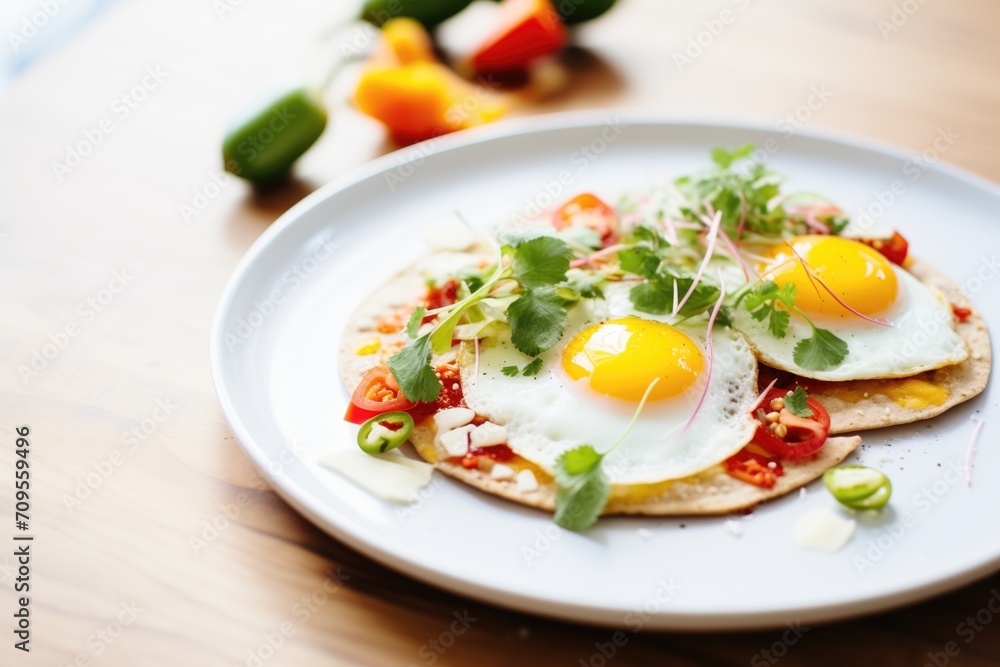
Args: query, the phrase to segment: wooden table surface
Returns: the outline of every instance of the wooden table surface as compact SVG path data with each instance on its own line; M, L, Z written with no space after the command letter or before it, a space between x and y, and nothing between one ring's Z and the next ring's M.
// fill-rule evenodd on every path
M256 197L239 181L216 187L221 136L231 119L261 95L316 69L337 51L319 35L352 13L352 4L303 0L267 3L238 0L117 3L16 78L0 100L0 348L3 358L0 465L3 526L13 524L14 427L29 424L33 475L31 655L12 649L15 560L8 546L1 549L3 665L71 665L601 665L609 631L542 619L451 596L378 565L313 528L267 488L233 439L216 400L209 369L209 325L222 288L241 255L276 217L316 186L392 148L379 126L346 107L337 109L329 131L301 163L297 181L280 191ZM1000 182L1000 21L990 0L819 0L715 0L706 3L623 0L613 13L580 31L568 89L531 109L539 112L592 107L644 106L674 112L747 114L770 124L797 117L806 127L835 127L921 152L949 127L957 137L945 160ZM1000 663L1000 621L987 626L967 645L956 633L959 622L983 609L1000 584L998 575L910 609L807 630L792 645L783 631L718 635L638 633L607 664L811 665L995 665ZM477 620L442 653L433 645L465 611ZM702 33L703 53L679 66L674 58ZM763 586L786 585L778 563L773 572L753 573ZM717 30L724 9L733 21ZM959 640L958 656L944 653Z

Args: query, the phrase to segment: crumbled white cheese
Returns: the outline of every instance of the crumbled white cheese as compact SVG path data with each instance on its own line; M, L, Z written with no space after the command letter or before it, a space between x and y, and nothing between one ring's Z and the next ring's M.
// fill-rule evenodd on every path
M515 470L509 466L502 463L495 463L490 472L491 478L498 480L509 480L513 478L515 474Z
M724 525L726 529L732 536L737 537L743 536L744 531L741 522L736 520L727 520Z
M649 530L644 528L640 528L637 532L640 539L647 540L651 539L653 533Z
M340 473L377 496L393 502L410 503L420 499L420 491L431 481L434 467L427 463L410 459L399 452L394 450L378 456L371 456L356 448L334 451L320 459L319 464Z
M793 528L794 538L797 546L801 548L832 552L838 551L848 543L854 534L856 524L854 520L844 519L828 506L822 506L810 510L797 521Z
M525 469L517 473L516 480L517 490L522 493L528 493L537 490L539 487L537 480L531 470Z
M807 494L807 490L804 486L800 488L799 495L800 498L805 498Z
M468 452L469 438L469 434L474 430L475 426L471 425L468 425L442 433L439 433L436 439L441 446L445 449L450 457L461 456L465 456Z
M446 431L455 429L469 424L475 418L475 412L469 408L459 407L443 409L433 415L433 420L439 431Z
M491 422L485 422L474 429L471 434L470 439L472 446L481 447L487 447L507 443L507 432L504 427Z

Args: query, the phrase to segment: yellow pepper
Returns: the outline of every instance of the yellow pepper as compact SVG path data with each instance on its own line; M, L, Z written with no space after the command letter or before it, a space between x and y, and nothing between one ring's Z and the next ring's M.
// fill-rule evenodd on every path
M359 80L355 96L358 107L366 114L383 122L398 143L411 143L495 120L505 113L506 105L492 92L463 80L435 57L431 40L423 26L413 19L399 18L387 22L383 28L383 40L380 48L365 67Z

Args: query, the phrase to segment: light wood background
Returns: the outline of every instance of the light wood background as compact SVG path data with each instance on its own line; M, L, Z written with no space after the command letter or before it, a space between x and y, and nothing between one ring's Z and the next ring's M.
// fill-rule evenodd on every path
M327 134L301 163L297 182L279 192L257 197L238 181L214 190L221 137L230 119L269 91L322 67L336 52L318 36L353 12L349 2L234 0L136 1L115 6L16 79L0 101L0 346L4 372L0 382L0 495L5 536L12 507L13 427L28 423L32 428L34 566L32 600L34 638L30 657L11 649L13 550L1 547L0 665L254 665L253 651L268 665L457 665L597 665L595 642L607 642L610 632L530 617L451 596L372 563L319 532L263 486L223 421L209 375L209 324L224 283L243 252L281 212L316 186L390 149L378 125L340 107ZM568 90L536 106L538 112L587 107L647 106L677 112L741 112L775 123L807 101L813 86L833 93L807 124L840 128L919 151L930 145L939 129L951 127L960 137L945 159L1000 182L1000 16L991 0L769 0L690 2L623 0L613 13L580 31ZM781 665L924 665L956 638L956 624L983 608L1000 581L997 576L910 609L811 630L781 658ZM613 665L770 665L761 652L783 638L780 632L714 636L640 633L612 661ZM1000 620L992 622L948 664L973 667L1000 664ZM672 57L727 8L736 18L693 63L679 72ZM52 165L106 118L114 127L72 173L57 178ZM467 610L479 620L441 656L423 647L449 629L453 613ZM141 84L147 67L160 68L166 75L125 118L117 98ZM75 332L35 376L18 373L68 326ZM216 195L186 223L179 206L195 204L195 190ZM786 585L778 563L773 572L747 572L767 587ZM225 528L199 549L191 543L213 520ZM272 653L265 642L283 626L291 635ZM323 586L331 569L349 577L341 587ZM881 35L879 20L891 22L896 4L898 30Z

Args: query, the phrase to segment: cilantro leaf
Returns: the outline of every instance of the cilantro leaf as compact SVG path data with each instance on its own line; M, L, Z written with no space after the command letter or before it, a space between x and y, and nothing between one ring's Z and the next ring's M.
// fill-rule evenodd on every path
M511 377L516 377L519 373L519 368L515 365L510 365L502 368L501 371L504 376Z
M556 461L554 475L557 484L555 522L562 527L574 531L582 531L593 525L600 515L610 494L611 486L602 466L603 457L591 445L583 445L577 448L563 453Z
M660 257L651 249L641 246L635 246L618 252L618 259L622 270L650 279L655 278L661 261Z
M406 335L410 338L415 338L419 328L427 311L424 306L418 306L411 315L406 326Z
M629 291L629 297L637 311L653 314L664 314L672 311L673 286L660 280L655 280L636 285Z
M766 236L777 237L789 228L787 212L777 198L780 193L781 177L762 163L746 160L752 154L753 146L748 144L731 151L721 148L714 149L711 154L715 167L702 173L678 178L674 185L688 203L680 207L683 214L697 217L717 212L722 214L722 229L740 239L743 232L755 232Z
M779 339L785 337L790 320L790 313L786 310L776 309L779 303L784 305L788 308L794 308L796 293L796 285L788 282L780 287L773 281L765 281L753 289L745 295L745 306L755 320L760 321L769 318L768 327L772 335Z
M513 276L524 288L531 289L557 284L565 280L572 256L572 249L563 241L549 236L541 236L522 243L514 249L512 262Z
M754 144L748 143L731 151L721 147L716 147L711 150L711 157L714 163L721 168L726 169L730 167L735 161L749 156L752 152L754 148Z
M541 370L543 363L539 357L528 363L522 371L522 374L527 377L532 377L538 374Z
M512 335L511 340L516 349L527 355L534 357L556 344L562 337L567 319L567 312L562 298L551 288L528 289L507 308L506 312Z
M634 286L629 292L630 299L637 310L652 314L663 314L671 312L673 308L675 284L677 292L677 301L680 302L693 284L693 278L675 278L668 275ZM680 314L685 317L696 315L715 305L720 295L719 289L702 281L695 288L692 294L680 309Z
M785 406L792 414L798 417L806 418L813 415L813 411L808 405L807 401L808 395L804 389L800 386L796 386L795 390L783 398Z
M577 291L581 297L590 298L603 298L603 293L599 285L604 280L604 276L579 269L571 269L567 274L566 286Z
M787 329L790 323L790 313L785 310L779 310L772 308L770 313L769 330L775 338L782 339L786 335Z
M442 386L440 381L431 365L430 334L426 334L412 342L388 359L388 365L400 388L405 397L411 401L419 401L430 402L437 398L441 390Z
M715 305L720 295L720 290L716 287L701 281L695 288L692 294L680 309L680 314L685 317L696 315ZM679 278L676 283L678 291L678 302L685 296L693 283L693 278Z
M793 360L800 367L807 370L821 371L838 366L844 359L848 352L848 344L829 331L814 326L812 336L799 342L795 347L793 353Z

